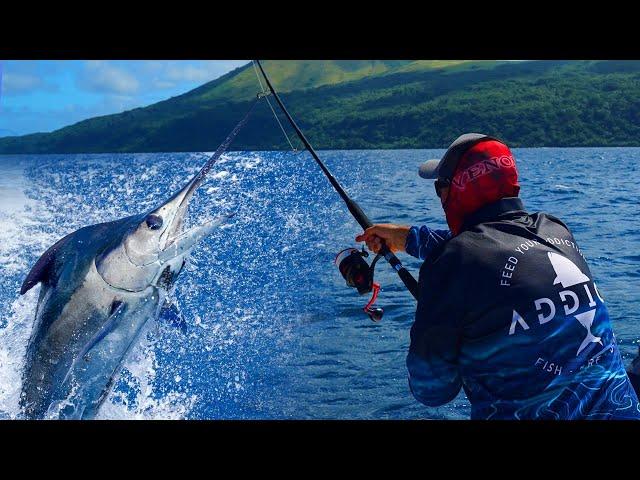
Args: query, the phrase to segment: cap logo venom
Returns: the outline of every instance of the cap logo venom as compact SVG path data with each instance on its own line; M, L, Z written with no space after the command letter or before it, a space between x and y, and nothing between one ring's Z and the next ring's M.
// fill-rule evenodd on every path
M468 183L488 174L494 171L498 171L502 168L515 168L515 162L512 156L503 155L498 157L494 157L480 161L461 171L457 172L453 179L451 180L452 184L463 191Z

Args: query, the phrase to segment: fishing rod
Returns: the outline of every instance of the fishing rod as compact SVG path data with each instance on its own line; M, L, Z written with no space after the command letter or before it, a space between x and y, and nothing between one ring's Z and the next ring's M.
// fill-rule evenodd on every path
M368 283L370 292L373 287L374 295L365 309L375 322L382 318L382 309L373 309L373 312L369 311L379 289L379 285L373 283L373 266L382 255L394 269L408 290L417 301L418 287L415 279L391 250L383 243L381 249L371 265L368 277L362 267L362 263L366 264L362 257L367 256L365 251L359 252L355 249L349 249L339 253L336 262L349 285L357 288L360 293ZM347 194L342 186L319 157L314 149L289 113L272 84L259 60L255 60L270 91L285 116L301 141L319 166L326 177L345 203L350 213L364 230L373 226L372 222L357 203ZM351 272L357 272L348 278L347 274Z

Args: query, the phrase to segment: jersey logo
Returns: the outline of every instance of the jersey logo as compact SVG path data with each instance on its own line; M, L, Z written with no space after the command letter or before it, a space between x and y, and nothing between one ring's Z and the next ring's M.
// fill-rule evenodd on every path
M534 300L533 306L537 314L538 324L543 325L552 320L559 318L557 314L560 310L564 310L564 318L571 316L586 330L586 335L577 349L576 357L591 343L598 343L603 346L601 338L594 335L591 331L596 312L596 303L587 282L591 282L590 278L582 272L578 266L567 257L553 252L547 252L547 256L555 274L553 285L559 285L563 288L559 293L560 306L550 298L541 298ZM509 335L514 335L517 330L524 331L530 330L530 326L520 313L513 309ZM581 301L578 294L583 290L581 295L591 309L578 313ZM584 288L575 291L568 288L582 284ZM603 301L596 287L592 283L594 293Z
M561 284L564 289L578 284L590 281L590 279L585 275L582 272L571 260L561 255L552 252L548 252L548 257L555 272L556 276L553 285Z
M587 330L587 334L578 349L576 356L578 356L583 349L590 343L595 342L603 345L600 337L596 337L592 334L591 329L594 319L595 315L595 309L583 313L577 314L574 316L583 327Z

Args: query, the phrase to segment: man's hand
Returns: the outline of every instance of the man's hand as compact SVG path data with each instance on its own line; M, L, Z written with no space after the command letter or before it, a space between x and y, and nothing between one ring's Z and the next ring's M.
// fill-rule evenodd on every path
M366 242L367 248L377 254L382 247L383 241L392 252L404 252L406 242L410 227L393 224L377 224L367 229L354 239L358 242Z

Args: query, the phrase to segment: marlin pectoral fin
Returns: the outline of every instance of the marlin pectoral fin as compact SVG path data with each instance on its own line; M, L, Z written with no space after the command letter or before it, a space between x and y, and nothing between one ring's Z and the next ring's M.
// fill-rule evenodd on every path
M56 256L62 248L71 238L75 232L64 237L57 242L44 252L36 262L23 282L21 287L20 294L22 295L29 290L39 282L46 282L53 279L52 275L53 267Z
M93 347L94 347L113 330L127 308L126 304L118 300L114 300L111 306L111 313L107 320L91 339L87 343L82 349L71 365L71 366L61 383L65 383L75 368L78 363L87 359L86 357Z
M81 361L90 351L94 346L113 330L126 309L126 305L122 302L115 299L111 306L111 312L109 317L107 320L98 331L84 347L81 351L75 361Z
M160 313L159 318L161 321L171 326L179 329L183 333L187 334L187 323L182 314L179 310L177 306L169 301L165 301Z
M83 348L77 356L63 379L62 384L66 383L70 375L74 370L78 363L83 361L88 360L87 354L90 353L91 349L95 346L107 335L113 330L126 310L126 304L118 300L114 300L111 306L111 313L106 322L102 326Z

